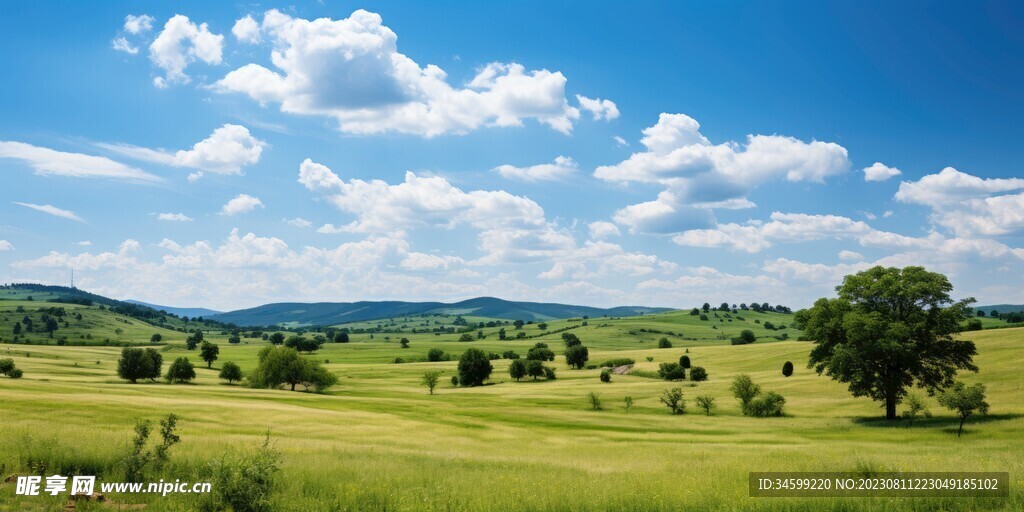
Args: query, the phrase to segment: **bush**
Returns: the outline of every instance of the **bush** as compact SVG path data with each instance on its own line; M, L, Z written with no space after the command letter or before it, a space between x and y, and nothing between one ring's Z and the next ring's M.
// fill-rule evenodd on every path
M679 364L671 362L659 364L658 375L663 379L668 381L679 380L685 380L686 376L685 369L680 366Z
M270 444L268 435L261 448L252 453L237 457L225 456L208 464L204 471L205 477L211 484L211 493L205 496L204 510L232 510L236 512L260 512L273 510L270 497L275 487L275 475L279 472L280 454Z
M522 360L518 359L514 359L509 366L509 371L510 377L516 379L514 380L519 381L526 376L527 372L526 364Z
M782 416L785 399L777 393L770 391L755 397L749 403L747 409L749 415L755 417L763 417Z
M671 389L666 389L660 399L670 410L670 414L675 415L685 414L685 402L681 388L676 387Z
M458 340L460 342L470 342L474 341L475 338L470 334L468 333L464 333L466 334L462 334Z
M748 408L750 403L760 392L760 386L754 383L749 375L741 374L734 378L731 389L735 397L740 401L742 410L744 414L748 414Z
M156 333L151 336L150 342L156 343L162 341L162 335L158 333Z
M194 367L186 357L179 357L171 364L165 376L166 380L171 383L188 383L196 377Z
M545 366L544 368L545 378L548 380L555 380L556 378L556 373L554 369L550 367Z
M965 330L970 331L978 331L984 329L981 321L977 319L970 319L967 323Z
M708 321L708 316L705 314L700 314L699 318L700 318L701 321Z
M708 377L706 370L700 366L695 366L690 369L690 380L695 382L706 381Z
M714 397L707 395L703 395L696 397L697 406L704 410L707 416L710 416L712 411L714 407Z
M680 366L685 369L689 369L691 366L691 362L689 356L685 355L684 355L680 357L679 362L679 366Z
M4 359L0 359L0 374L7 375L16 368L14 360L10 358L6 358Z
M19 368L14 368L7 373L7 376L12 379L19 379L23 377L23 370Z
M458 376L453 375L450 380L453 387L458 387L459 385L459 380Z
M782 373L785 377L788 377L792 375L794 370L793 362L787 361L783 364Z
M458 366L458 371L460 382L465 386L478 386L488 379L493 369L489 359L483 351L474 348L470 348L464 352L460 358Z
M566 362L570 365L568 366L578 369L582 369L585 365L589 358L589 352L586 346L580 345L574 345L569 347L565 351Z
M219 378L227 380L229 384L230 384L236 381L242 381L243 375L241 368L236 363L229 361L223 363L219 374Z
M515 352L511 350L506 350L502 355L502 357L506 359L515 360L520 359L520 355Z
M605 369L606 370L602 370L599 377L601 382L608 383L610 383L612 379L612 374L611 370Z
M608 367L613 368L621 366L631 365L635 365L635 360L630 358L614 358L612 359L606 360L598 364L598 367Z
M658 344L658 348L663 349L672 348L672 344L666 337L662 337L661 339L660 337Z
M733 345L742 345L754 343L756 340L756 335L750 330L743 330L738 337L732 338L731 343Z
M599 395L594 392L590 392L588 396L588 400L591 406L591 409L596 411L599 410L603 410Z
M427 360L430 362L437 362L446 361L450 360L450 356L446 352L441 349L437 348L433 348L428 351L427 356Z

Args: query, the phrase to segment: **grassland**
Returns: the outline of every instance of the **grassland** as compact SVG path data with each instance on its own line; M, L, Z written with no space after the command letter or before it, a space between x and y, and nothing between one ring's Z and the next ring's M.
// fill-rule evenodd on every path
M1019 491L1024 468L1024 378L1024 328L966 333L978 344L980 373L964 375L964 380L988 385L991 414L969 423L963 438L957 441L954 417L929 398L933 417L913 426L883 422L877 402L851 397L843 386L804 368L811 344L797 341L799 330L764 330L764 321L788 325L792 316L743 312L744 320L709 317L708 321L677 312L621 319L596 318L550 321L546 332L531 324L523 328L532 339L499 341L496 329L484 329L486 339L457 343L457 335L401 334L411 340L410 349L400 348L399 336L355 335L349 344L329 344L312 356L340 377L339 385L323 395L228 386L215 378L220 362L231 361L251 370L262 342L222 343L220 360L209 370L182 345L184 335L170 330L163 361L186 355L199 364L194 385L127 384L116 378L117 347L0 345L0 357L10 357L26 372L23 380L0 379L0 472L22 474L43 464L46 473L95 471L115 481L136 420L179 414L182 439L160 477L196 481L208 460L257 446L267 430L285 458L274 498L274 510L826 510L1022 510L1024 501ZM844 499L748 498L746 473L757 470L943 471L960 470L1010 471L1013 489L1010 499ZM634 375L614 376L612 383L600 383L597 370L571 370L557 357L558 380L513 382L507 375L507 360L498 360L489 386L456 389L447 384L456 362L393 364L395 358L418 358L435 346L456 354L470 346L496 352L512 349L522 354L536 341L545 341L561 353L559 329L570 327L591 350L590 361L627 356L649 373L686 352L711 375L706 383L671 383ZM727 388L732 377L746 372L765 388L787 397L787 417L761 420L742 416ZM61 510L67 498L14 498L12 484L0 484L0 510ZM194 510L197 497L110 496L119 507L145 503L147 510ZM670 416L657 397L670 386L682 386L690 408L684 416ZM431 397L419 381L428 368L444 371L443 383ZM692 400L701 393L716 397L715 415L698 414ZM760 338L753 345L731 346L727 339L750 327ZM124 334L148 340L153 326L140 325ZM592 411L585 397L592 392L599 394L605 410ZM787 379L779 372L785 360L796 363L796 373ZM656 349L660 337L669 338L674 348ZM635 400L628 414L622 404L627 395ZM84 504L79 509L110 510L107 506ZM89 329L115 328L116 320ZM774 337L789 332L789 341Z

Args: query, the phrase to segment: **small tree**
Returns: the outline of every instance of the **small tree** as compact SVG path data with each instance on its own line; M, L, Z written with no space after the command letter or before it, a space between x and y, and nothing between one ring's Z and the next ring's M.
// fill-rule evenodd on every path
M679 362L679 366L685 369L689 369L691 366L691 362L689 356L685 355L684 355L680 357Z
M151 337L150 342L155 343L161 342L162 340L162 335L159 333L154 333Z
M349 334L346 332L341 331L343 332L340 332L336 333L334 341L337 343L347 343L350 341Z
M597 411L602 410L602 406L599 395L594 392L590 392L588 396L588 400L591 406L591 409Z
M422 380L423 384L427 387L430 395L433 395L434 390L440 378L441 372L437 370L427 370L423 375Z
M732 345L740 345L754 343L756 340L756 336L753 331L746 329L741 331L740 335L732 340Z
M699 407L704 410L707 416L710 416L712 411L714 407L714 397L707 395L696 396L696 402Z
M740 402L743 413L747 414L748 408L750 403L760 392L760 386L754 383L749 375L741 374L734 378L731 388L733 394Z
M127 380L134 384L140 379L154 379L160 376L162 361L162 355L157 351L151 348L147 349L126 347L122 350L121 357L118 362L118 366L117 371L120 378Z
M196 375L194 368L187 358L183 357L179 357L170 366L165 376L168 382L173 383L187 383L194 379Z
M450 358L446 352L439 348L431 348L427 354L427 358L429 362L435 362L446 361L450 359Z
M555 380L556 378L556 373L554 368L546 366L543 367L545 378L548 380Z
M457 375L453 375L450 380L452 386L454 387L458 387L459 385L459 379Z
M460 381L464 386L478 386L483 384L483 381L488 379L493 369L487 354L478 349L470 348L463 353L458 364L458 370Z
M671 381L676 380L685 380L686 376L685 370L679 365L673 362L669 362L665 363L660 363L658 372L659 376L665 380Z
M658 348L663 349L672 348L672 344L668 339L667 337L663 337L659 339L658 344Z
M509 371L510 377L516 379L514 380L519 381L527 375L527 368L525 363L520 359L513 359L509 366Z
M400 344L403 349L405 348L409 348L410 342L408 338L407 338L402 337L400 341Z
M792 375L794 371L794 367L792 362L786 361L783 366L782 370L782 374L786 377L788 377Z
M227 380L229 384L242 380L243 376L241 368L235 363L231 361L227 361L222 364L221 370L219 374L219 378Z
M785 399L777 393L769 391L752 398L747 407L746 413L751 416L759 417L782 416Z
M565 349L565 358L569 366L578 369L582 369L586 364L589 358L589 352L586 346L580 345L575 345Z
M985 386L979 383L968 386L961 382L957 381L950 388L939 394L938 399L939 404L957 413L960 419L958 434L958 438L962 435L963 427L966 420L976 412L984 415L988 413L989 405L986 401Z
M562 338L567 348L573 346L582 344L582 341L573 333L566 332L562 334Z
M186 346L187 350L195 350L199 344L203 341L204 336L202 330L196 329L186 340Z
M269 342L273 345L281 345L284 343L285 337L283 333L279 332L274 332L268 337Z
M540 377L545 376L545 368L542 362L538 360L527 360L525 364L526 370L526 374L531 377L536 381Z
M908 428L912 428L913 423L918 416L922 414L927 417L930 417L925 400L918 393L909 393L903 401L906 408L901 415L908 420Z
M699 366L695 366L690 369L690 380L694 382L706 381L708 377L707 371L703 367Z
M548 326L548 324L544 322L542 322L538 324L537 325L540 330L547 330Z
M633 406L633 399L631 396L628 396L624 397L624 405L626 413L628 414Z
M606 383L610 383L612 379L612 373L610 369L605 369L603 370L602 370L599 377L600 381Z
M675 415L685 414L685 404L682 389L677 387L676 388L666 389L660 399L670 410L670 414Z
M219 346L208 341L204 341L201 346L200 351L201 357L207 364L209 369L211 367L213 362L218 359L219 351Z
M474 341L474 337L471 334L467 333L463 333L458 340L460 342L470 342Z
M554 352L550 350L545 343L537 343L534 347L530 348L527 353L526 359L530 360L549 361L553 361L555 357Z

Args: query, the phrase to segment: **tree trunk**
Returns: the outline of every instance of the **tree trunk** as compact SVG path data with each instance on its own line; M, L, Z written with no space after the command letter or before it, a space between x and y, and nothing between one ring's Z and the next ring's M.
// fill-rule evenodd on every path
M896 406L897 408L896 393L893 391L887 391L886 396L886 416L887 420L893 420L897 419L897 415Z
M295 391L295 387L296 385L297 384L293 383L291 385L291 391Z
M962 417L959 425L958 436L958 438L960 438L962 433L964 423L966 419L965 417Z

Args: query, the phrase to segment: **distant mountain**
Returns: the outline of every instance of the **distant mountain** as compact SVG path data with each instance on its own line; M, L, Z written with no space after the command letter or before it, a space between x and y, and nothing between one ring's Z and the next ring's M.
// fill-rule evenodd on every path
M461 314L513 320L539 321L559 318L615 316L624 317L668 311L671 308L659 308L626 306L610 308L600 308L551 303L518 302L489 297L482 297L454 303L431 302L365 301L349 303L276 303L204 317L221 322L252 326L289 324L306 325L328 325L422 314Z
M179 316L186 316L191 318L200 317L205 317L222 313L222 312L204 308L173 307L153 304L135 300L126 300L122 302L148 307L158 311L162 311Z
M974 307L975 311L982 310L987 316L993 309L1001 314L1012 312L1024 311L1024 305L1015 305L1002 304L998 305L992 305L980 306Z

